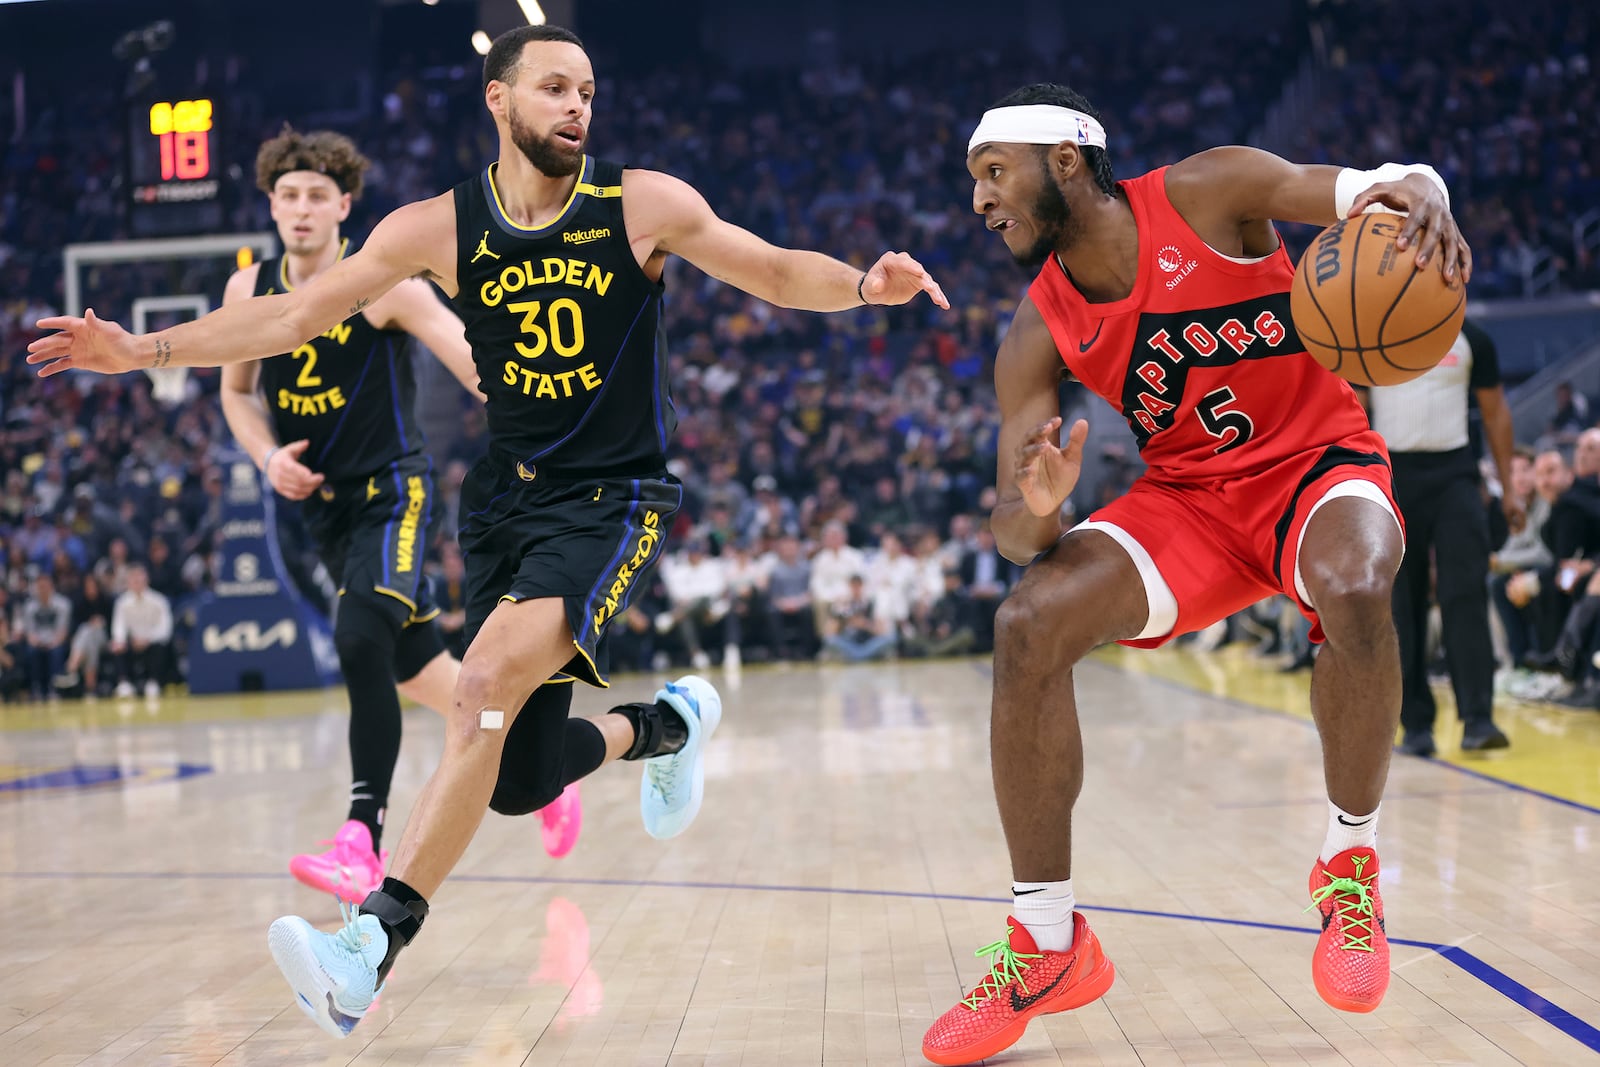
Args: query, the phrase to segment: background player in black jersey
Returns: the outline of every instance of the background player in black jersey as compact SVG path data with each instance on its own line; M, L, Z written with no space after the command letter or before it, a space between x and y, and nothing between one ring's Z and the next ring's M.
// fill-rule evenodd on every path
M320 933L296 916L274 922L268 941L303 1010L335 1037L347 1034L364 1014L400 949L417 935L433 895L463 853L496 792L495 769L521 732L533 753L554 753L547 797L612 757L648 760L640 794L648 830L660 837L682 831L699 808L702 742L721 714L716 692L698 678L668 686L653 704L629 705L590 723L551 716L524 702L553 676L607 685L601 635L652 570L681 492L662 455L672 424L659 331L663 268L669 253L773 304L821 312L908 302L924 291L945 308L944 294L920 264L904 253L887 253L865 272L818 253L778 248L718 218L698 191L670 175L595 161L585 154L596 76L577 37L555 26L512 29L496 40L485 60L485 99L501 137L498 163L453 191L400 208L380 222L363 248L291 293L250 300L155 334L134 336L92 315L48 318L39 326L62 331L29 346L42 375L74 368L113 372L168 365L215 365L290 350L371 304L406 278L425 273L455 296L487 396L491 447L462 490L462 541L467 553L471 641L454 691L442 761L417 801L386 879L336 935Z
M421 563L436 524L436 495L432 468L415 415L416 383L406 335L420 339L463 386L478 397L477 372L459 319L421 279L406 279L366 309L288 353L223 368L221 402L230 429L281 496L305 503L305 514L321 558L341 590L333 636L350 702L349 740L352 778L348 816L325 852L294 856L289 869L301 882L357 903L382 880L381 833L402 732L399 693L443 713L455 685L460 663L445 650ZM257 184L267 195L285 253L235 272L225 288L223 305L304 285L354 249L340 231L370 165L348 138L331 131L300 132L287 128L257 151ZM575 788L545 810L547 836L570 849L579 821Z

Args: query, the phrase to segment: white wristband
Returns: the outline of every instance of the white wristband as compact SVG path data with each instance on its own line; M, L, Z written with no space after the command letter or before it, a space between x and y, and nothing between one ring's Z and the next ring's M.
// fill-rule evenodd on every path
M1347 168L1341 169L1336 179L1335 190L1335 210L1339 219L1345 218L1358 197L1374 185L1383 182L1397 181L1412 173L1424 175L1438 187L1445 197L1447 206L1449 202L1448 190L1442 178L1432 167L1426 164L1399 164L1390 162L1372 170L1363 171ZM1363 213L1384 212L1404 214L1381 204L1372 204Z
M263 473L267 472L271 459L275 453L281 450L282 445L275 445L266 453L261 463L260 469Z

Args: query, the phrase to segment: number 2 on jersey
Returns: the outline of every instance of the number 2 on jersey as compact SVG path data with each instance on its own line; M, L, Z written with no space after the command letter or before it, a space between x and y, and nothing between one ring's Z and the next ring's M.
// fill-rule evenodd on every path
M1253 437L1254 424L1247 414L1237 409L1223 410L1224 406L1235 402L1237 398L1230 387L1222 387L1207 394L1201 399L1196 408L1198 416L1207 432L1223 442L1213 449L1217 455L1245 444Z
M301 369L297 377L296 384L301 388L309 389L322 385L322 379L313 373L317 362L317 353L315 348L311 343L300 345L292 354L292 358L297 360L304 358L306 363Z
M515 347L522 356L533 359L542 355L547 348L553 348L558 355L571 358L583 351L585 338L581 306L571 298L560 298L550 303L541 323L540 313L544 306L542 301L524 301L505 304L508 312L524 315L519 329L532 338L532 343L516 342Z

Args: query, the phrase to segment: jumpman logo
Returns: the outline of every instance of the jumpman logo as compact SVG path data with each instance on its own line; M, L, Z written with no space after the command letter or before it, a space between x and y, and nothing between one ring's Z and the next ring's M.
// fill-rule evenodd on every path
M488 248L487 242L488 232L486 229L470 262L475 263L482 257L486 255L498 261L501 257Z
M378 495L380 491L375 483L375 478L369 478L369 483L367 487L367 491L366 500L370 501Z

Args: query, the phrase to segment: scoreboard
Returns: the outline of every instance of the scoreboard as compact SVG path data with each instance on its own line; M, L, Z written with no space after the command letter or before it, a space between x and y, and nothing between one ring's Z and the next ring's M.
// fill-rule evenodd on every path
M128 132L128 178L130 227L136 236L165 236L216 232L222 223L222 166L216 109L212 98L201 98L136 104L130 108Z

